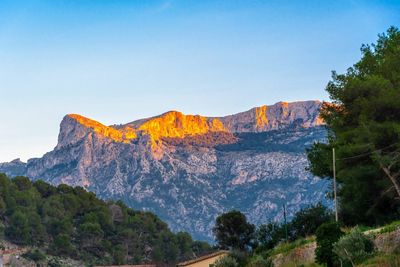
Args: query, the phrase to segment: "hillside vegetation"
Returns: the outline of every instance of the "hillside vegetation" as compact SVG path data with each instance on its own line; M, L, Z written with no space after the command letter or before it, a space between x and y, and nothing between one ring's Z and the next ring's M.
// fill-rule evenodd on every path
M221 232L216 237L220 247L230 247L239 250L232 253L230 260L220 261L231 264L221 264L216 267L239 266L255 267L286 266L400 266L400 162L400 31L392 26L383 34L379 35L376 44L361 46L362 58L342 75L333 71L332 79L328 84L326 89L332 101L323 103L320 112L321 118L325 121L328 138L316 143L308 150L309 170L315 175L331 181L334 169L337 177L338 218L334 220L331 212L321 205L311 206L296 213L291 222L269 223L256 227L247 224L246 217L237 215L235 211L220 216L226 224L215 228ZM243 137L239 142L225 146L234 150L239 146L257 150L259 140L254 138L246 142ZM234 243L227 246L226 235L231 240L241 240L245 243L239 246ZM232 231L231 229L254 229L251 231ZM335 165L333 165L333 148L336 152ZM362 229L356 225L363 225ZM239 220L234 218L245 217ZM372 230L364 232L367 228Z
M56 187L41 181L31 182L28 178L20 176L12 179L0 173L0 236L18 245L37 247L36 254L44 253L78 259L89 264L118 264L131 263L135 264L153 262L170 265L182 260L186 260L205 253L211 249L207 243L194 241L188 233L180 232L175 234L170 231L167 225L151 213L132 210L120 202L106 202L97 198L94 193L90 193L80 187L71 187L63 184Z

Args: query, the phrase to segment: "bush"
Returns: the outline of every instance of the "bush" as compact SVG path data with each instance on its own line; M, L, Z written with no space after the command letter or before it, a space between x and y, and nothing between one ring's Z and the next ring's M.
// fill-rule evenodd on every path
M361 231L357 226L347 235L341 237L338 242L333 245L333 252L337 255L343 260L348 261L354 266L354 264L360 263L368 258L372 254L373 250L373 244Z
M236 249L235 249L231 251L230 250L229 256L235 259L239 266L246 266L249 259L249 254L248 252Z
M48 265L48 267L61 267L63 266L61 262L59 262L61 261L55 258L51 258L53 259L49 260Z
M385 266L400 266L400 254L392 254L376 253L374 256L374 257L368 259L359 266L366 267Z
M395 221L385 226L381 229L379 233L381 234L386 233L392 232L395 231L400 228L400 221Z
M343 234L338 223L334 222L330 222L322 224L317 230L316 235L317 247L315 252L316 254L316 259L318 263L325 264L329 267L334 266L335 259L335 255L332 250L333 248L333 244L338 241Z
M234 258L231 256L225 256L219 259L215 262L214 267L238 267L239 264L238 263L235 258Z
M5 228L4 224L0 221L0 238L4 238L4 232Z
M265 259L261 256L260 255L253 257L246 266L247 267L271 267L273 266L271 260L267 259Z
M32 260L36 262L38 262L42 261L46 259L46 257L44 253L37 249L34 249L24 254L23 256L28 259Z
M289 243L285 242L279 244L271 251L271 255L276 255L282 253L285 255L294 249L300 247L304 245L312 242L316 240L311 237L309 238L301 238Z
M68 235L64 234L60 234L56 236L50 247L50 251L55 255L62 255L69 256L74 254L74 248L71 243L70 237Z

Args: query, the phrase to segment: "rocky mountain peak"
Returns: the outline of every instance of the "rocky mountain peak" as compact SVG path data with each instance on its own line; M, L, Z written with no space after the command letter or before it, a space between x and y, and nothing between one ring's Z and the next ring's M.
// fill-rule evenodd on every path
M102 136L109 138L117 142L129 142L130 139L136 138L136 133L133 131L129 131L129 129L121 130L116 129L102 124L101 123L78 114L68 114L62 119L60 126L60 130L58 138L58 143L56 149L70 144L74 144L86 136L88 133L93 132L97 133Z
M247 111L219 118L225 126L231 132L237 133L246 132L263 132L273 130L281 129L294 126L298 126L302 128L307 128L317 126L323 124L323 122L319 117L319 110L321 106L321 101L299 101L297 102L279 102L273 105L269 106L264 105L259 107L256 107Z
M178 111L170 111L155 117L148 118L117 126L107 126L96 121L77 114L69 114L65 116L60 125L60 131L57 148L76 143L89 133L93 132L117 142L129 143L131 140L136 139L141 136L147 136L152 148L154 148L159 140L163 138L184 138L190 136L202 135L215 132L237 133L248 132L262 132L290 127L295 125L304 128L317 126L323 123L319 117L319 109L322 104L318 101L301 101L292 103L284 102L279 102L270 106L265 105L251 109L247 111L223 117L206 117L199 115L186 115Z
M324 200L324 189L328 187L326 182L315 177L306 171L307 161L304 149L317 141L326 138L325 127L314 127L323 123L318 116L321 103L317 101L290 102L280 102L273 105L256 107L247 111L223 117L206 117L198 115L186 115L177 111L171 111L152 118L143 119L126 124L109 126L77 114L66 115L61 122L58 143L55 149L38 158L30 159L26 164L18 160L6 163L0 163L0 171L12 176L24 175L34 180L42 179L53 184L67 184L75 186L82 186L105 199L120 199L133 208L153 211L167 222L174 231L188 231L198 238L210 240L212 236L212 228L216 215L233 208L243 211L253 223L261 223L282 218L281 208L283 203L287 204L289 216L303 206Z
M172 138L182 138L186 136L198 135L205 134L211 132L227 131L227 130L219 119L214 118L212 119L198 115L186 115L180 112L175 111L171 111L163 114L163 115L150 119L142 124L137 128L140 131L142 131L151 136L156 140L157 140L163 137Z

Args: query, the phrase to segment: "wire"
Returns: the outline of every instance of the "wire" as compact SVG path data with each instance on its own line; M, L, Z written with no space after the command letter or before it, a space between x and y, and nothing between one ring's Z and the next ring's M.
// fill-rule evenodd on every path
M335 159L338 160L345 160L357 158L362 157L373 154L375 153L383 150L394 146L400 144L398 143L394 143L392 144L387 146L373 151L357 155L349 157Z

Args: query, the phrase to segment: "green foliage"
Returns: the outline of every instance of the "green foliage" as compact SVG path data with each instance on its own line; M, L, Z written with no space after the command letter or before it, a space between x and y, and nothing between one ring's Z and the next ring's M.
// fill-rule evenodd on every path
M45 254L41 251L37 249L34 249L24 254L23 256L26 258L36 262L44 261L46 258Z
M192 238L189 233L185 232L179 232L176 234L177 244L178 248L181 253L182 259L185 260L191 258L194 251L193 248L193 242Z
M239 265L235 258L231 256L227 255L229 256L225 256L219 259L214 263L214 267L238 267Z
M217 217L213 232L220 248L227 249L231 249L246 250L250 246L254 236L255 226L247 222L246 216L239 211L233 210Z
M333 246L333 252L337 255L344 261L349 261L352 265L360 263L370 257L373 251L373 245L372 241L367 238L361 231L358 227L355 227L350 233L341 237Z
M31 239L30 230L28 219L25 214L18 210L17 210L11 215L10 220L10 225L6 230L6 236L12 241L17 244L25 245L30 244Z
M400 228L400 221L395 221L389 224L384 226L379 232L380 234L392 232Z
M344 74L333 72L332 79L328 84L326 88L333 103L324 103L321 110L321 116L325 121L330 132L327 144L317 143L308 152L308 158L310 162L310 170L316 175L328 178L332 176L332 147L336 149L337 162L336 166L339 185L340 213L341 220L350 225L360 224L373 225L385 223L400 218L400 191L395 188L400 185L398 174L400 169L400 38L400 31L392 26L385 34L379 35L376 44L361 46L362 58Z
M284 225L279 225L275 223L269 223L267 224L263 224L258 227L255 234L256 240L256 246L257 244L256 252L259 251L268 250L266 249L271 249L282 240L286 239L285 238L285 230Z
M0 221L0 238L3 238L4 236L4 232L5 228L4 224Z
M341 230L339 225L335 222L330 222L322 224L316 231L316 237L317 247L315 252L316 254L316 259L318 263L327 264L327 267L331 267L334 266L335 256L332 250L333 248L333 244L338 241L343 234Z
M273 265L271 260L263 258L263 257L259 255L255 255L257 256L252 257L246 266L247 267L272 267Z
M287 244L293 244L297 242L302 242L299 240L309 240L303 238L315 234L316 229L322 224L333 219L332 212L320 203L302 209L295 214L291 222L287 223L288 232L289 236L288 237L290 241L296 240L296 242ZM285 227L282 223L281 225L274 223L267 223L259 226L255 234L255 238L256 252L274 248L277 244L286 239Z
M239 266L246 266L250 258L250 256L251 254L247 251L236 249L232 249L234 250L230 250L229 255L231 257L235 259Z
M1 216L5 213L6 209L6 205L2 197L0 197L0 216Z
M120 202L105 202L99 199L93 194L80 187L71 187L66 185L52 186L42 181L30 182L26 177L18 177L11 179L0 173L0 237L4 233L6 239L20 245L37 246L49 255L69 257L82 260L90 265L133 264L152 262L163 264L171 264L210 252L210 247L206 242L193 241L189 234L185 233L173 234L165 223L158 219L154 214L132 210ZM39 252L33 251L27 256L36 257ZM53 261L50 265L59 266L57 261Z
M305 237L314 234L319 226L326 222L327 222L333 219L332 213L323 205L319 202L318 204L302 209L296 213L292 221L291 222L289 227L291 231L291 235L292 239L296 239L300 237Z
M74 254L75 250L74 246L71 244L71 240L69 235L65 234L58 234L54 239L51 245L50 252L51 252L55 255L71 256Z
M270 255L274 255L281 254L281 253L286 254L290 252L292 250L299 247L310 243L316 240L313 238L301 238L291 242L284 242L278 245L274 248L270 254Z
M356 266L363 267L367 267L386 266L400 266L400 254L396 254L392 253L393 254L389 254L375 253L377 254Z
M50 267L63 267L63 266L59 259L53 258L49 260L48 265Z

